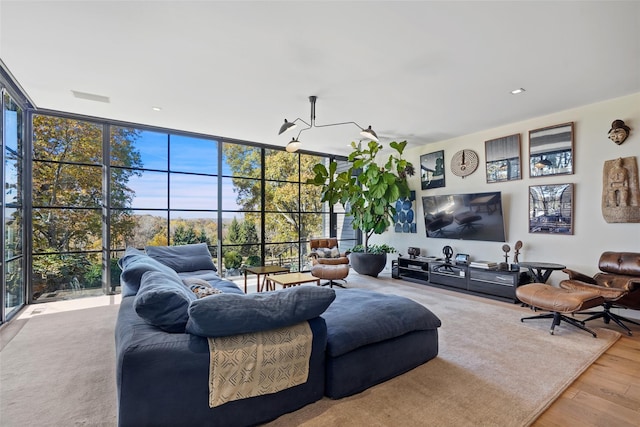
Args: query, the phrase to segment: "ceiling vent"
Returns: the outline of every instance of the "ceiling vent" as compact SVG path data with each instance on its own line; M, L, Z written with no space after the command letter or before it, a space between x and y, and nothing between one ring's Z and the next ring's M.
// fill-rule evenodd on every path
M110 103L110 101L109 97L100 95L83 92L71 90L72 93L75 98L83 99L93 101L106 103Z

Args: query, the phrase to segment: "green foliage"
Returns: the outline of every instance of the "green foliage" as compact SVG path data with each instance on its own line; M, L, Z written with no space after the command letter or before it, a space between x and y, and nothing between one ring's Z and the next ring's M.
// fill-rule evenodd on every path
M252 255L247 258L246 263L247 266L260 266L262 263L260 256L254 255Z
M350 213L353 219L353 228L362 230L364 237L364 252L370 252L368 241L373 234L382 234L392 223L395 212L395 204L398 199L408 197L410 192L407 182L407 176L414 173L413 165L401 157L407 142L390 142L389 147L394 151L383 165L376 163L376 157L384 146L374 141L370 141L364 148L361 143L352 142L353 152L348 156L349 168L345 171L337 174L337 162L330 162L328 169L324 164L318 163L312 168L315 176L306 182L322 188L322 201L333 205L339 203Z
M89 287L101 287L102 283L102 268L101 264L92 264L84 275L83 282L84 286ZM118 264L118 258L113 258L109 260L110 264L111 286L116 286L119 282L120 278L121 270Z
M41 115L33 115L33 156L32 197L33 205L44 209L33 209L33 252L63 252L101 248L102 218L100 210L102 202L102 126L95 123ZM112 163L138 168L142 166L139 152L135 150L133 143L139 136L139 131L114 126L109 137L112 155ZM130 178L141 173L130 169L113 168L111 180L111 198L113 206L128 207L133 197L133 190L127 185ZM131 212L125 209L111 211L111 234L112 244L121 243L131 236L135 223ZM45 209L60 206L78 207L84 209Z
M234 217L228 228L226 235L223 242L228 245L241 245L238 249L240 254L245 257L257 255L259 250L257 244L259 240L257 229L255 223L252 219L246 219L240 222Z
M33 118L33 139L32 204L32 238L33 252L51 255L33 256L33 286L34 294L66 288L70 280L83 280L89 275L92 285L96 279L90 273L94 268L96 255L82 252L102 249L102 164L103 142L102 125L90 122L36 114ZM119 208L111 211L110 222L111 246L120 246L132 238L136 224L135 216L129 208L135 193L128 184L130 179L141 174L137 169L143 166L140 154L133 145L140 135L138 130L112 126L109 141L111 149L111 164L130 167L134 169L111 168L110 197L112 206ZM58 209L63 206L69 209Z
M226 269L235 269L239 268L242 264L242 257L238 252L234 251L229 251L224 254L224 265Z
M199 243L205 243L209 244L209 240L206 235L206 233L203 228L198 234L195 230L194 224L188 224L187 226L180 224L176 226L172 240L174 245L181 245Z
M82 282L81 285L88 288L101 286L101 270L96 274L98 277L97 282L93 277L91 282L85 282L87 275L95 268L96 270L101 269L100 254L49 254L34 257L33 266L33 286L34 294L38 294L68 288L71 280L75 279Z
M259 251L259 247L256 245L259 241L258 233L257 228L254 221L250 219L245 219L242 223L240 229L240 240L243 245L240 249L241 256L250 257L257 257L260 261L260 257L257 255ZM257 264L250 264L253 265L260 265L259 263Z
M274 242L299 241L323 234L321 215L299 215L298 212L322 212L321 193L319 188L308 185L299 186L298 181L304 182L313 176L311 169L315 164L321 161L323 157L301 154L294 154L279 150L265 150L264 162L261 161L261 149L234 144L223 144L224 159L232 170L234 191L237 195L236 202L245 213L245 220L249 219L253 212L267 211L264 215L264 227L265 241ZM252 234L248 230L246 243L260 243L256 231L255 240L250 240ZM260 170L264 170L265 181L262 187L260 179ZM256 214L253 224L260 224L260 220ZM244 241L235 241L230 243L244 243ZM261 204L264 192L264 206ZM244 248L242 254L248 256ZM249 246L245 249L252 250Z
M369 245L366 251L364 245L359 245L354 246L351 250L351 252L356 252L361 253L365 252L373 254L378 254L395 253L396 249L386 244L377 244Z
M225 241L225 243L230 244L234 244L245 243L240 241L241 237L241 226L236 217L234 217L228 229Z

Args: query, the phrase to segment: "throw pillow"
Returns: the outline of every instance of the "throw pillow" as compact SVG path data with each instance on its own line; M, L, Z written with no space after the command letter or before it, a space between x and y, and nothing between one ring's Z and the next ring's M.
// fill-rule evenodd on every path
M203 279L195 277L184 277L186 278L182 278L182 282L189 288L198 287L212 287L210 283L207 281Z
M180 279L162 272L152 271L147 271L142 276L140 287L134 301L135 312L148 323L169 332L184 333L188 317L189 304L197 299L196 295L186 288Z
M189 309L189 318L186 328L187 332L196 335L207 337L217 337L256 332L290 326L317 317L325 311L335 298L335 291L329 288L310 286L300 286L271 292L242 295L222 293L191 302Z
M207 296L219 294L223 293L222 292L222 291L216 288L210 287L195 287L191 289L198 299L203 298Z
M191 277L182 278L182 282L195 294L197 298L202 298L206 296L222 293L222 291L218 289L213 287L210 283L205 280L199 278Z
M325 253L323 249L320 248L318 249L313 250L313 254L314 252L316 256L318 258L323 258L325 257Z
M206 243L201 243L197 244L193 244L174 246L146 246L145 249L149 256L170 267L179 273L184 272L188 272L202 270L210 270L217 271Z

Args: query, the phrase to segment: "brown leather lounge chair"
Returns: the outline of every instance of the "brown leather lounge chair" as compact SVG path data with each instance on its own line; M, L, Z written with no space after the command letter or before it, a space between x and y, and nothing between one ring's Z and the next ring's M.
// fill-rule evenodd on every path
M598 266L601 271L592 277L570 269L562 270L569 275L569 279L560 282L560 287L566 289L595 291L604 298L604 311L576 313L592 315L583 321L585 322L601 317L607 325L611 321L625 329L628 335L632 335L631 331L623 322L640 325L639 321L629 319L612 312L611 308L623 308L640 310L640 253L626 252L609 252L601 253Z
M325 286L329 284L330 288L334 285L344 288L344 285L334 282L336 280L345 280L349 273L349 264L348 251L343 253L338 251L338 242L336 238L325 238L321 239L311 239L310 241L312 264L311 274L315 277L329 281L321 285Z

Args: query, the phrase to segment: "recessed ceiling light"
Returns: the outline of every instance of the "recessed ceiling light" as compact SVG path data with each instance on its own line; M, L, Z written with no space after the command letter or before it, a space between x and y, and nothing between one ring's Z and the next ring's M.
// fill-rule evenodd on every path
M524 92L526 90L523 88L517 88L519 89L515 89L511 91L511 94L519 94Z
M156 111L160 111L163 109L160 107L155 106L151 108L153 109L151 110Z

